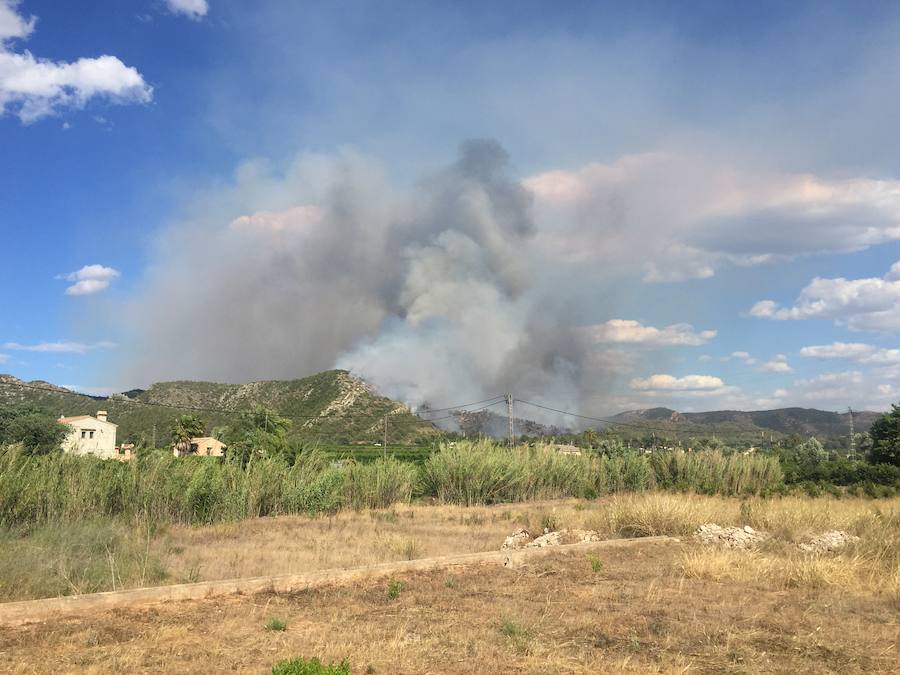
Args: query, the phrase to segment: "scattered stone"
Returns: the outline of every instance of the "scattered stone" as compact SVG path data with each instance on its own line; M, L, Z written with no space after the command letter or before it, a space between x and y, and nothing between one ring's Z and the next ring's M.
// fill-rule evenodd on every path
M550 531L536 538L532 538L526 530L522 529L515 532L504 541L501 550L512 550L524 548L543 547L590 542L603 540L599 532L589 530L567 529L556 531Z
M532 536L526 529L520 529L513 533L513 534L506 538L500 550L514 550L522 548L529 542L532 541Z
M844 531L833 530L810 538L809 541L799 544L799 548L803 551L817 553L833 552L842 549L852 543L859 541L859 537L848 533Z
M754 546L767 538L766 533L758 532L749 526L740 527L724 527L711 523L701 525L695 533L698 539L704 544L712 544L732 548L746 549Z

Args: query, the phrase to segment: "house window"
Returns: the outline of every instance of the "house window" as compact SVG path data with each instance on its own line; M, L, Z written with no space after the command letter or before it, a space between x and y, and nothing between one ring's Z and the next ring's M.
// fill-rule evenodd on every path
M81 437L82 439L86 438L86 432L87 431L83 430L81 432Z
M93 439L94 435L94 431L92 430L90 430L89 433L89 438L92 439Z

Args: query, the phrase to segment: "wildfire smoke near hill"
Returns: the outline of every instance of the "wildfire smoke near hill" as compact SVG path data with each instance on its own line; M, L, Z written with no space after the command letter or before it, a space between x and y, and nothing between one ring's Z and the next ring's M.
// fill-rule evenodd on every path
M186 221L166 230L148 288L128 309L138 348L128 354L135 364L132 378L195 377L239 382L320 370L332 366L346 368L374 383L383 393L416 405L431 401L476 400L498 391L517 390L574 406L593 391L587 385L604 377L603 363L589 360L589 339L575 328L565 303L550 302L554 290L539 269L530 244L535 234L532 193L510 175L508 155L496 141L464 141L456 161L419 181L408 193L391 188L374 163L351 152L335 159L299 158L283 176L244 176L229 196L233 201L249 183L270 201L302 204L235 217L220 215ZM202 246L203 275L178 274L194 267ZM198 326L217 327L212 334L194 329Z

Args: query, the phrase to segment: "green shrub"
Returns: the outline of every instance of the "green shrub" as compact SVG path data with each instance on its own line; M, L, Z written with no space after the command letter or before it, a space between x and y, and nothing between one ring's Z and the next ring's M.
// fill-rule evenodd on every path
M397 580L391 580L388 585L387 596L390 600L394 600L400 597L402 589L402 583Z
M336 664L323 665L318 658L309 659L299 658L281 661L274 666L272 670L272 675L350 675L349 663L346 659Z
M283 619L275 617L271 617L265 625L265 629L269 631L277 632L281 632L285 631L287 627L287 623Z

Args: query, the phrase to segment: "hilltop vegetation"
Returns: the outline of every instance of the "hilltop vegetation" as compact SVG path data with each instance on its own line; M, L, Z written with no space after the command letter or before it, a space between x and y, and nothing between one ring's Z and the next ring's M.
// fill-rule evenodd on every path
M44 382L23 383L8 375L0 376L0 404L8 406L28 406L55 416L93 414L100 408L108 409L110 420L119 425L118 438L119 442L134 442L140 447L152 446L156 427L156 446L167 444L172 421L176 416L198 412L206 424L205 433L232 426L244 412L263 406L292 421L290 434L293 438L329 444L382 441L384 418L388 417L388 442L406 444L433 440L439 433L431 424L414 415L402 404L380 395L366 383L341 370L330 370L309 377L293 380L256 382L239 385L192 381L159 382L144 390L134 390L107 398L87 397Z

